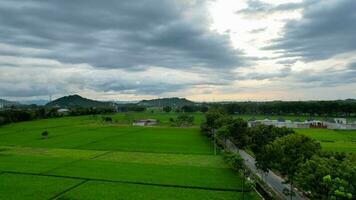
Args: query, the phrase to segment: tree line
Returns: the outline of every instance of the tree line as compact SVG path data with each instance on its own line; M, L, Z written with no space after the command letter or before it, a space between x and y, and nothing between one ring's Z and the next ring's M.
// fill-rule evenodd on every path
M331 152L327 153L321 150L320 143L309 137L295 133L293 129L262 125L249 128L247 122L242 119L233 117L221 108L212 108L205 114L206 120L201 126L201 131L209 137L216 137L221 138L224 142L228 139L234 143L238 147L252 153L256 159L256 166L263 171L274 170L281 174L290 185L291 190L286 190L285 193L292 196L294 193L293 188L296 187L302 190L312 199L353 199L356 195L356 155L351 153L341 153Z
M59 113L57 108L44 107L44 106L39 107L35 106L23 108L15 108L17 107L10 108L0 111L0 125L11 123L41 119L63 117L64 115L69 116L91 115L102 114L107 114L116 112L115 108L110 107L104 108L105 107L99 108L91 108L77 107L73 107L66 113Z
M284 101L262 102L237 102L231 103L219 104L231 114L245 114L278 115L293 115L322 116L346 116L344 117L356 116L356 100L339 100L337 101Z

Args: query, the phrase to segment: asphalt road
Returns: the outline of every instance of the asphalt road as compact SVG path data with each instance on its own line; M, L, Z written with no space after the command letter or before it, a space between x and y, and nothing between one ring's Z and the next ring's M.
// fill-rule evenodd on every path
M239 153L244 160L245 160L245 164L263 180L277 193L284 199L289 200L291 196L285 196L287 195L283 194L283 189L285 188L289 189L289 185L283 183L283 179L271 171L267 172L269 173L264 173L259 170L257 170L255 163L255 159L248 154L244 151L239 149ZM296 200L304 200L297 192L296 195L291 199Z

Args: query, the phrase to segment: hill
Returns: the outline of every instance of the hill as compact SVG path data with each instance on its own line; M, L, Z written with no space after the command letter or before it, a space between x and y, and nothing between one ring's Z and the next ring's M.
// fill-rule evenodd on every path
M158 107L167 106L178 107L188 105L194 105L195 103L191 101L184 98L179 98L176 97L172 98L164 98L148 100L143 100L138 103L138 105L153 107Z
M19 103L17 102L9 101L2 99L0 99L0 105L8 107L9 106L15 105L19 105Z
M40 99L36 100L32 100L20 101L21 104L28 105L34 105L32 104L37 105L41 106L44 105L49 102L48 100Z
M46 106L52 107L57 106L62 108L75 107L105 107L112 106L112 103L110 102L103 102L84 98L78 95L70 95L68 96L62 97L46 104Z

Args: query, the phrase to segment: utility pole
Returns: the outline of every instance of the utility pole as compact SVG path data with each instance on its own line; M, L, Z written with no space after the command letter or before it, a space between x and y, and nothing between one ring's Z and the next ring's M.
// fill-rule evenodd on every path
M218 154L217 153L217 149L216 140L216 136L215 129L213 129L214 145L214 155Z

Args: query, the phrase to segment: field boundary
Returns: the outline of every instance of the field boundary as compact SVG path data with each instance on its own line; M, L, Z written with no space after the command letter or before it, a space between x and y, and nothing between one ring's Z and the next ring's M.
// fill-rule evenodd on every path
M115 183L133 184L140 185L154 186L167 187L175 188L192 189L203 190L216 191L237 192L242 192L242 189L238 189L218 188L206 187L198 186L194 186L174 185L167 184L151 183L141 182L129 181L115 180L111 180L96 178L87 178L72 176L59 175L47 174L40 173L22 172L7 171L3 171L3 174L13 174L30 175L37 176L50 177L63 178L80 180L87 181L94 181L98 182ZM253 190L245 190L245 192L250 192Z
M80 182L79 183L74 185L75 186L70 187L63 191L48 199L49 200L53 200L72 190L86 183L87 181L88 183L88 180L84 180Z
M94 157L89 158L89 160L93 160L100 157L104 156L113 152L114 151L105 151L105 152L92 156Z

